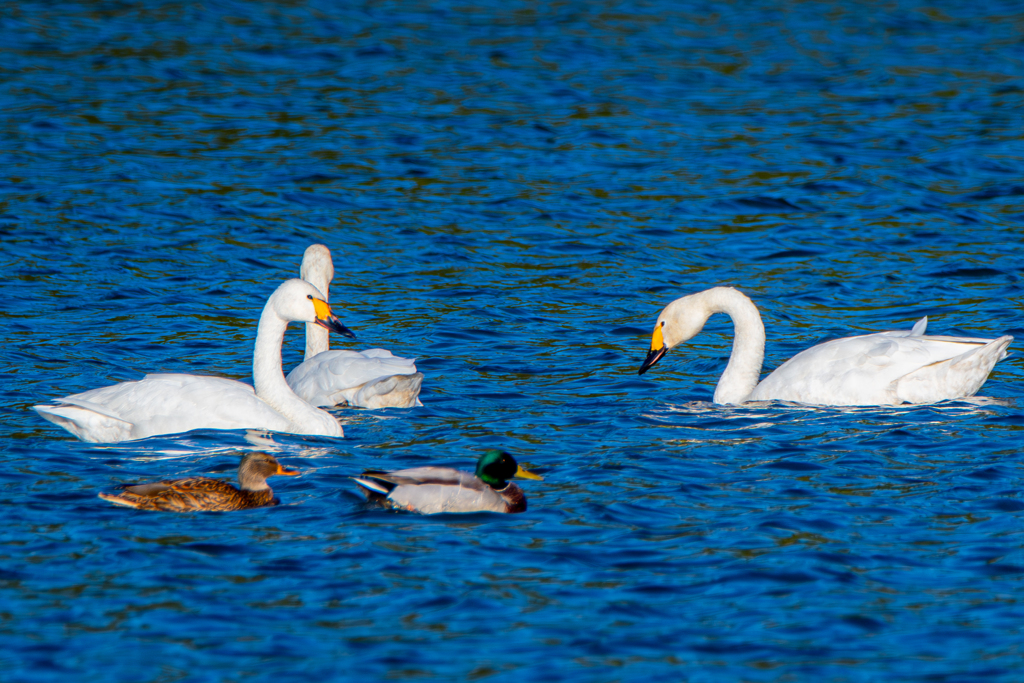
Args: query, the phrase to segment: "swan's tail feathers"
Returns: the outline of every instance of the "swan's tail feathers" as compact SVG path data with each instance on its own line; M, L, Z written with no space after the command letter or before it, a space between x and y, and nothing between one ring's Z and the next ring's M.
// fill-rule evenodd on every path
M133 427L131 423L116 417L105 411L101 412L79 405L33 405L34 410L45 419L65 429L83 441L95 443L111 443L130 440Z
M927 328L928 320L927 316L925 316L916 323L913 327L909 335L909 336L914 337L924 336Z
M134 501L124 497L115 494L99 493L98 497L118 505L134 508L138 508L140 504L138 501Z
M424 377L423 373L417 372L409 375L394 375L373 380L363 385L349 402L352 405L372 409L388 407L408 408L422 405L418 399Z
M922 367L900 378L894 383L897 397L900 401L908 403L931 403L944 400L968 397L975 395L986 381L995 364L1007 356L1007 348L1013 340L1013 336L1005 335L982 345L976 346L955 357Z

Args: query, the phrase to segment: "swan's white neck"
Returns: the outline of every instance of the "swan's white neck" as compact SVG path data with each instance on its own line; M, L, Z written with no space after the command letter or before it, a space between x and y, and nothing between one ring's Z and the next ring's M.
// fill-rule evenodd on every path
M764 355L765 339L765 330L756 306L750 299L737 290L727 287L717 287L685 298L692 300L692 305L677 309L675 317L703 316L692 322L699 322L696 332L702 328L710 316L716 313L727 313L732 320L734 327L734 338L732 351L729 362L718 383L712 400L719 404L740 404L751 394L758 383Z
M336 419L326 412L314 407L296 395L287 383L283 374L281 349L288 321L282 318L274 309L275 297L271 296L264 308L259 321L253 359L253 376L256 395L294 424L296 433L319 433L340 435L341 430ZM323 431L311 431L318 424Z
M316 323L305 323L305 351L304 360L309 360L320 353L329 350L329 331ZM304 279L318 289L323 295L325 301L329 303L329 295L330 281L323 272L308 273L304 271L302 275Z

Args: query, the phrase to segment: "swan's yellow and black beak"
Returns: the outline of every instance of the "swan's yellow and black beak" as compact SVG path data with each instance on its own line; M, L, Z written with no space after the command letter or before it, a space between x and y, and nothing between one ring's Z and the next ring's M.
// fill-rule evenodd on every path
M329 305L324 301L314 297L310 296L316 312L316 316L315 323L331 331L341 334L350 338L355 338L354 333L342 324L340 320L333 314Z
M651 347L644 361L638 371L638 375L642 375L652 366L665 355L668 349L664 342L662 331L663 325L659 323L656 327L652 336Z
M540 476L522 468L521 466L517 466L517 469L513 477L518 478L528 479L535 480L542 480L544 479Z

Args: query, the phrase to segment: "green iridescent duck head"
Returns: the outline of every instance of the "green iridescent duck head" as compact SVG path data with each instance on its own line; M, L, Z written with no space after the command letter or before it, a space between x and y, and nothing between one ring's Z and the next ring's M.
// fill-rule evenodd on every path
M523 469L509 453L496 449L492 449L485 452L478 461L475 473L476 477L495 489L500 490L506 487L510 478L517 477L527 479L542 480L542 477Z

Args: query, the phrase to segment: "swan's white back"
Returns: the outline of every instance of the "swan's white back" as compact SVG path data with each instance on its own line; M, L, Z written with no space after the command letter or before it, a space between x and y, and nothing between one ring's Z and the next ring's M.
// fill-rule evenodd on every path
M282 432L289 432L290 422L259 398L251 386L225 378L179 374L149 374L144 379L95 389L63 398L59 406L36 406L36 410L45 417L59 416L68 422L52 420L85 441L112 442L140 439L162 434L180 433L199 428L212 429L248 428Z
M946 337L913 336L908 332L884 332L829 341L801 352L785 363L758 384L747 400L784 400L816 405L895 405L903 403L931 403L947 399L972 396L981 388L995 362L1004 357L1012 337L1002 337L996 340Z
M287 377L288 384L303 399L315 406L331 406L344 403L366 407L384 407L379 405L371 406L366 405L367 401L360 401L357 397L364 385L397 375L410 376L419 374L416 369L414 359L397 357L383 349L368 349L360 352L345 350L329 350L315 356L296 367ZM395 403L396 407L406 407L419 404L414 394Z

